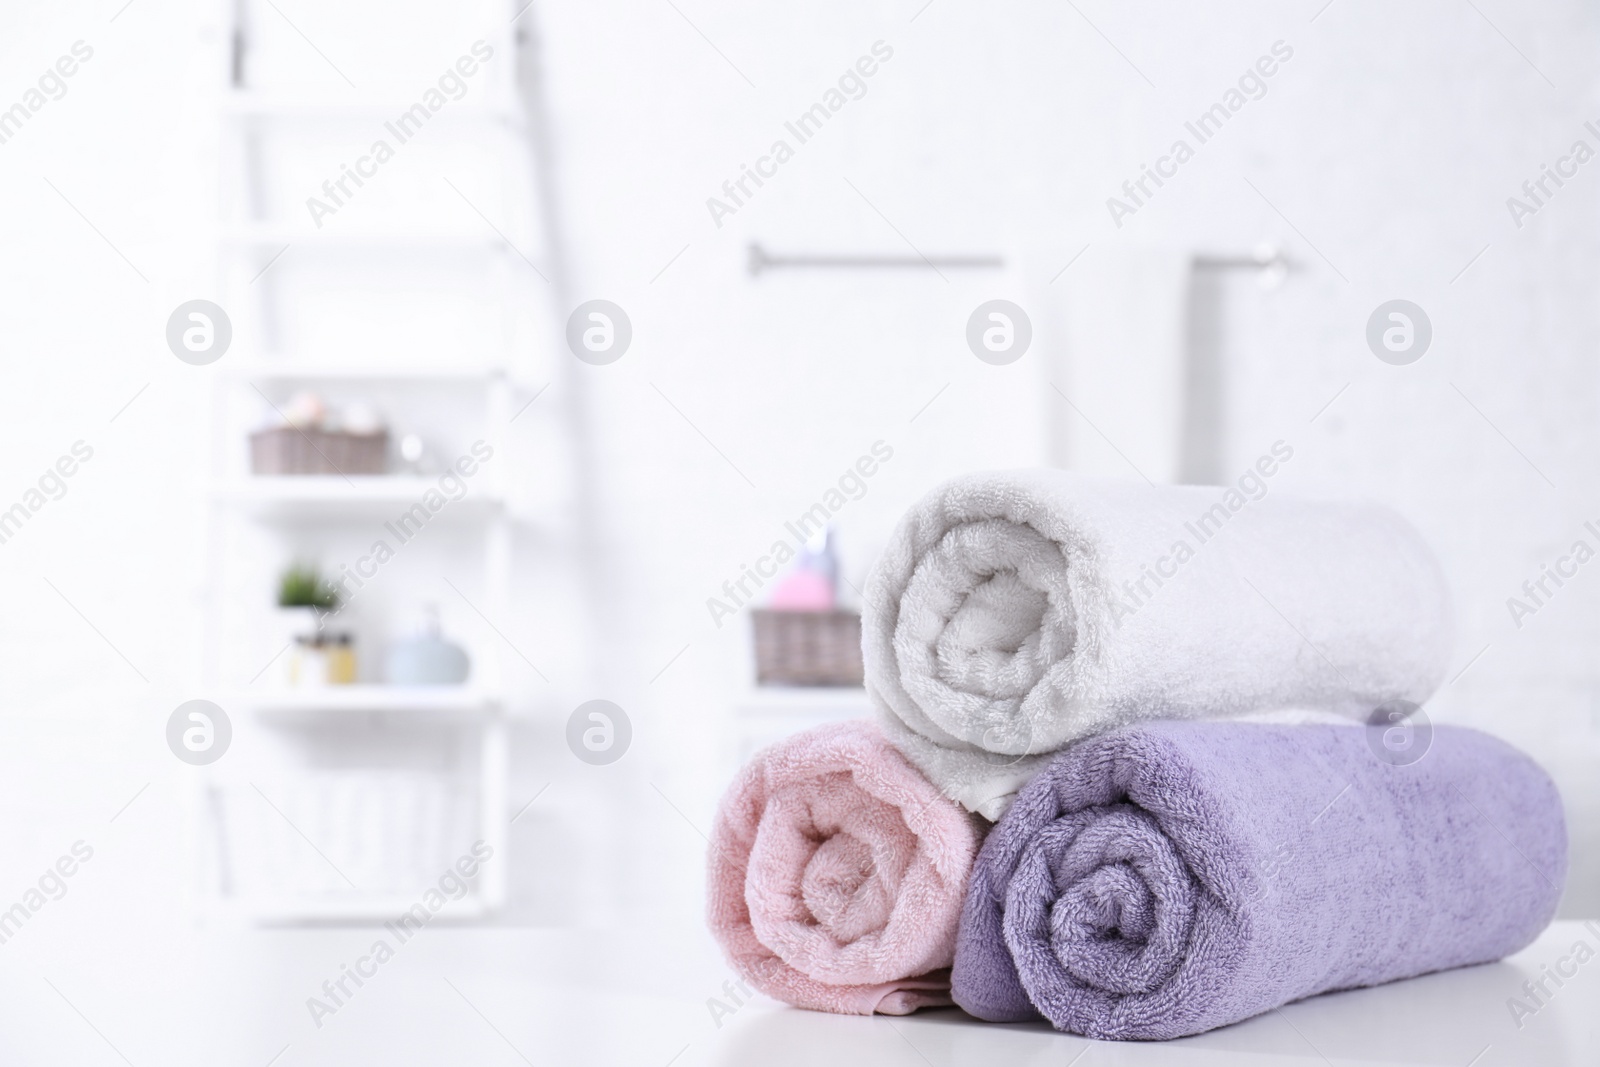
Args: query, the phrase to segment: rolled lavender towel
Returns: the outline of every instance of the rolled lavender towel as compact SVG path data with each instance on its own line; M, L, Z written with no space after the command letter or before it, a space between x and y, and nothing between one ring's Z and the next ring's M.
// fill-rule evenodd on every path
M996 1022L1044 1017L1059 1029L1099 1039L1163 1039L1203 1032L1319 992L1363 986L1503 957L1528 945L1554 915L1566 871L1566 835L1561 801L1551 780L1532 760L1493 736L1465 728L1435 726L1423 757L1403 766L1378 758L1384 742L1359 725L1288 725L1166 721L1125 727L1071 746L1025 787L981 849L965 906L953 975L954 998L970 1014Z
M927 782L870 722L841 722L803 732L761 751L741 772L721 803L710 843L708 922L734 969L756 989L799 1007L849 1014L906 1014L922 1007L949 1005L949 971L965 889L979 843L976 821Z
M1388 700L1426 701L1444 675L1451 647L1447 593L1440 569L1427 546L1402 518L1382 506L1297 500L1271 490L1269 478L1293 451L1281 441L1233 487L1155 486L1038 470L979 473L955 479L933 490L904 516L869 581L862 608L865 682L888 736L949 796L993 820L1050 754L1072 741L1137 719L1217 717L1277 708L1297 708L1363 718Z

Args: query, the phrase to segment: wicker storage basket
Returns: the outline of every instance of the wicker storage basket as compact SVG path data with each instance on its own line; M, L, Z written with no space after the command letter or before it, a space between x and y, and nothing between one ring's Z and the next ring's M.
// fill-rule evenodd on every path
M861 686L863 682L860 615L845 611L815 612L752 610L757 682L761 685L829 686Z
M302 430L286 426L257 431L250 436L252 472L257 475L283 475L384 474L387 466L388 435L386 430L366 434L310 429Z

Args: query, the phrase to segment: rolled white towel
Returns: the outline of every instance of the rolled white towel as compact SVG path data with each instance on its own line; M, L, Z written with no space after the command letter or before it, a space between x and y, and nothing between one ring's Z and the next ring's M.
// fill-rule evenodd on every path
M863 613L865 684L889 736L946 795L992 819L1050 754L1073 740L1137 719L1229 716L1287 708L1362 718L1390 700L1426 701L1444 675L1452 643L1447 589L1439 565L1416 531L1393 511L1379 505L1313 502L1269 492L1269 480L1251 471L1236 487L1159 486L1078 476L1053 469L968 474L934 489L903 517L868 583ZM1259 470L1268 475L1277 462L1265 456Z

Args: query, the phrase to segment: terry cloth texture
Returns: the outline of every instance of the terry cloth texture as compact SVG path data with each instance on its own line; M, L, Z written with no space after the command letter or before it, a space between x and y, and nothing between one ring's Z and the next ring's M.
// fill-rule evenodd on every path
M868 584L862 609L865 683L888 736L946 795L993 820L1052 752L1072 741L1139 719L1215 717L1295 707L1363 718L1390 701L1425 702L1443 676L1451 650L1447 589L1427 544L1402 518L1382 506L1297 500L1269 491L1265 478L1241 479L1242 488L1163 486L1089 478L1050 469L971 474L940 485L904 515Z
M800 1007L850 1014L906 1014L921 1007L950 1005L948 975L965 888L978 846L977 820L939 793L883 736L876 724L858 721L829 724L791 737L758 753L740 773L721 804L711 840L708 922L734 968L746 981L767 994Z
M954 1000L970 1013L991 1022L1046 1018L1059 1029L1098 1039L1165 1039L1207 1031L1320 992L1364 986L1503 957L1528 945L1554 916L1568 864L1562 801L1549 777L1525 755L1490 735L1460 727L1435 727L1422 758L1403 766L1382 760L1379 727L1165 721L1126 727L1070 746L1025 788L981 848L963 914L953 976Z

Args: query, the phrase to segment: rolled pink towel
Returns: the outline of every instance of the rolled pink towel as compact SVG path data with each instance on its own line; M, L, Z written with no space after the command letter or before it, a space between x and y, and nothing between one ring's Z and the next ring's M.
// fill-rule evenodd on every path
M921 1007L950 1005L949 974L965 889L980 840L973 818L937 791L869 722L841 722L802 732L762 751L740 772L720 806L710 844L708 922L734 968L748 983L771 996L801 1007L847 1014L907 1014Z

